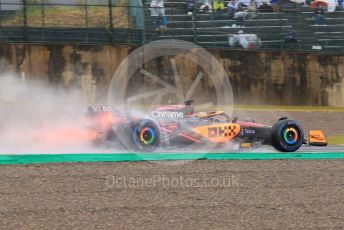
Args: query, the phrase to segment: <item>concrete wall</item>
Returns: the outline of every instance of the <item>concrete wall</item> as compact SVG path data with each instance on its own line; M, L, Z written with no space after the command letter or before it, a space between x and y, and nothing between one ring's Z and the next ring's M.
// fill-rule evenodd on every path
M230 78L234 92L234 101L239 104L267 104L272 105L276 104L289 105L321 105L344 106L344 55L332 54L317 54L286 52L278 52L227 50L208 50L222 63ZM67 90L74 87L79 87L92 102L101 100L106 94L113 74L121 62L134 48L125 46L76 46L60 45L0 44L0 69L1 73L14 72L20 76L23 72L27 78L38 79L59 86L63 87ZM186 81L192 76L196 76L198 69L180 60L177 63L182 78ZM158 74L170 74L164 71L165 60L158 59L148 65ZM201 95L212 95L212 89L208 84L203 82ZM140 87L140 83L135 83L133 87Z

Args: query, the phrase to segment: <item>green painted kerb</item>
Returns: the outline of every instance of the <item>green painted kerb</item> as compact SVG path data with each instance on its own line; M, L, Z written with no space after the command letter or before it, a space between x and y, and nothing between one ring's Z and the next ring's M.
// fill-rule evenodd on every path
M147 153L137 154L127 153L105 154L50 154L12 155L0 155L0 165L25 164L59 163L74 163L81 162L79 163L94 162L125 162L148 161L184 160L199 160L203 159L208 160L279 160L286 159L301 160L334 159L344 159L344 152L310 153L242 153L210 153L206 154L192 153Z

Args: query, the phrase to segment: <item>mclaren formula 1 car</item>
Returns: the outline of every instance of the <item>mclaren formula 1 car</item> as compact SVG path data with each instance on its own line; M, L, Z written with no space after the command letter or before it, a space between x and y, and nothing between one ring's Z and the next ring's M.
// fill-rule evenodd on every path
M182 105L170 105L159 107L154 110L147 116L132 115L113 110L110 106L90 106L86 115L89 122L89 127L93 134L94 143L98 145L107 142L119 142L128 148L132 151L145 152L150 152L154 151L158 148L175 148L191 146L193 149L199 146L215 146L219 147L231 144L244 148L251 148L258 147L262 145L271 145L281 152L292 152L296 151L304 144L323 146L327 144L326 140L322 131L318 130L310 130L309 140L305 140L303 130L297 121L292 120L285 118L280 118L276 123L271 126L258 123L251 119L247 119L241 120L236 117L232 118L226 115L223 111L203 112L195 112L191 99Z

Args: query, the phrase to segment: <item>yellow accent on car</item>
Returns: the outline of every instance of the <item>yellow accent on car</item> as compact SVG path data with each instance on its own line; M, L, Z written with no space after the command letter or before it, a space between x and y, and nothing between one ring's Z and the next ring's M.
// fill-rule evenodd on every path
M251 143L240 143L240 147L243 148L251 148Z
M224 114L224 111L214 111L210 112L206 112L208 113L204 112L200 112L195 115L196 117L201 118L211 117L220 115Z

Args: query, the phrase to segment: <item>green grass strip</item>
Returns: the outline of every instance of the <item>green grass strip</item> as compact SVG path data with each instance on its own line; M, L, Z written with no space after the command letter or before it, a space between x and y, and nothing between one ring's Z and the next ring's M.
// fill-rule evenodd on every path
M344 112L344 107L337 107L317 106L286 106L280 105L276 106L264 105L257 106L253 105L234 105L235 110L246 110L265 111L280 111L287 112L285 111L300 112Z
M327 140L329 145L343 145L344 143L344 135L339 135L341 136L332 136L326 137Z
M127 153L105 154L51 154L13 155L0 155L0 165L29 164L61 163L79 163L102 162L127 162L150 161L184 160L198 160L202 159L211 160L280 160L284 159L297 160L307 160L330 159L344 159L344 152L310 153L246 153L242 152L240 153L210 153L206 154L190 153L151 153L137 154Z

